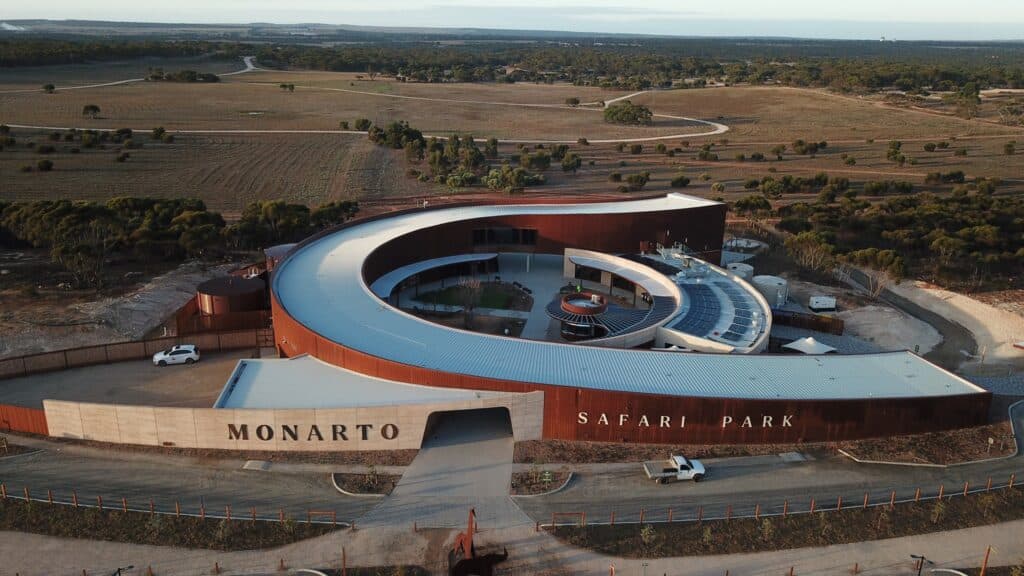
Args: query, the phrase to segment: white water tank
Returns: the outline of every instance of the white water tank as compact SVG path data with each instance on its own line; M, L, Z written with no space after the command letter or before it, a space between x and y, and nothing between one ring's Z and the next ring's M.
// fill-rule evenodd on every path
M765 275L753 276L751 281L754 286L765 298L768 302L769 306L773 308L779 308L785 305L788 299L788 282L783 278L775 276Z
M748 264L740 262L732 263L727 265L727 269L734 274L745 280L749 281L753 277L754 271L754 267Z

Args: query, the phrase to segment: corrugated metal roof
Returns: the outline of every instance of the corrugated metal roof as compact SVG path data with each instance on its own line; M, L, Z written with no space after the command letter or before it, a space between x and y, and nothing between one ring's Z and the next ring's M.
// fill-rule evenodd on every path
M296 320L327 338L366 353L415 366L484 377L585 388L688 396L787 399L890 398L978 393L980 388L908 352L852 356L813 357L754 355L674 354L601 348L484 335L453 329L427 322L389 306L374 296L360 274L365 258L379 245L415 230L453 221L517 214L573 214L634 213L713 205L710 201L672 193L664 198L599 204L511 205L451 208L412 213L353 226L320 239L293 253L275 273L272 280L279 301Z
M328 364L316 358L305 355L290 359L246 359L239 362L214 407L221 408L286 409L360 407L388 405L436 403L473 399L498 395L502 393L413 385L376 378ZM290 382L288 387L281 386L281 382Z

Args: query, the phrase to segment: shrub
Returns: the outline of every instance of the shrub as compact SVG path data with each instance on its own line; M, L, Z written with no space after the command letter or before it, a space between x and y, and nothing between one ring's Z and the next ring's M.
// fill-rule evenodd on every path
M676 188L683 188L687 187L690 183L690 179L684 175L680 174L672 178L670 182L671 187Z
M850 156L851 157L847 157L844 161L844 164L848 166L852 166L856 165L857 161L854 157Z
M613 172L609 174L608 180L611 182L621 182L622 180L622 174L618 172Z
M339 124L341 130L348 130L350 129L350 125L348 121L340 121Z
M735 160L739 162L743 162L747 160L745 154L741 153L737 153L734 157Z
M763 153L757 152L752 154L751 154L750 158L752 161L761 162L765 160L765 156Z
M705 173L700 174L699 179L702 181L707 181L711 180L711 178L710 174L705 172Z
M1016 142L1012 141L1004 144L1003 150L1005 155L1015 155Z
M628 187L624 185L622 185L617 187L617 192L622 193L627 193L630 191Z
M724 183L718 182L712 184L711 189L712 191L716 193L720 193L724 192L726 187Z
M968 150L964 148L960 148L955 151L954 155L958 157L966 157L968 154Z
M589 140L588 142L587 138L582 137L577 139L577 144L582 145L589 145Z
M629 189L632 191L638 191L642 189L650 179L650 172L641 172L643 173L630 174L626 179L629 185Z
M948 149L950 145L949 142L945 141L940 141L937 145L938 150L939 149Z
M667 148L665 144L663 143L658 143L655 149L656 153L663 154L667 153Z
M926 143L923 148L927 152L933 152L936 150L937 146L935 143Z
M616 144L616 150L621 153L625 151L626 144L622 142L620 142Z
M643 145L641 144L631 144L629 147L630 153L635 155L637 154L641 154L643 150Z
M167 133L162 135L161 139L163 143L172 143L175 141L175 137L173 134Z
M760 180L754 178L750 178L745 181L743 187L748 190L757 189L760 185Z
M52 161L47 159L43 159L38 161L36 165L37 169L42 172L47 172L52 170L54 165Z
M162 127L157 127L152 129L151 134L151 139L156 141L162 140L162 138L167 131Z
M361 118L356 120L354 125L356 130L361 131L368 131L372 124L370 120L365 118Z

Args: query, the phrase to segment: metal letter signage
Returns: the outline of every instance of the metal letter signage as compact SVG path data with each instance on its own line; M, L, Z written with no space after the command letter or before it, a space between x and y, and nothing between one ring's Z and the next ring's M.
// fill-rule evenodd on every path
M248 441L252 439L264 442L268 442L277 438L282 441L297 442L322 442L326 441L345 442L350 440L349 426L342 424L331 424L330 429L330 434L326 435L316 423L307 428L297 424L280 424L276 426L265 424L254 425L254 435L250 436L250 425L229 423L227 427L227 434L228 440ZM378 427L373 424L356 424L352 426L357 432L356 437L362 440L370 440L378 436L384 440L397 440L399 433L399 427L391 422Z

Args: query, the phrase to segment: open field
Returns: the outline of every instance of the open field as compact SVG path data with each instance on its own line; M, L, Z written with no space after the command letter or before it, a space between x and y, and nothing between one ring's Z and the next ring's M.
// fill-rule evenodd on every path
M162 68L168 72L187 69L218 74L237 71L245 67L239 59L217 59L209 57L179 58L162 58L152 57L138 59L89 64L76 64L30 67L6 68L0 76L0 92L11 90L39 90L43 84L52 83L58 88L118 81L145 76L149 68Z
M229 213L239 213L245 205L256 200L272 198L315 205L330 201L396 195L428 194L432 187L404 177L404 158L375 146L359 135L183 135L170 144L152 143L147 134L136 137L146 147L130 151L131 157L127 162L115 162L118 149L83 149L76 154L69 151L78 144L54 143L58 152L44 156L54 162L55 169L48 173L20 173L21 166L33 166L44 157L28 147L26 142L51 143L39 132L17 131L19 145L0 152L0 172L6 183L3 199L17 201L61 198L103 200L118 196L163 197L200 197L212 208Z
M536 95L538 101L555 104L560 107L530 107L401 98L306 87L298 82L294 93L278 88L281 79L272 73L259 72L225 79L216 84L156 83L136 83L57 93L0 94L0 123L65 127L130 128L145 129L160 125L170 130L337 130L341 121L366 117L380 124L404 119L427 134L472 133L478 137L518 138L551 140L638 138L708 131L707 125L682 120L658 118L652 128L604 124L599 108L565 108L560 101L565 97ZM434 99L452 99L445 85L426 85ZM97 119L84 118L80 112L86 104L97 104L102 111ZM536 90L559 91L545 86L536 86Z
M1005 142L1024 138L1024 130L887 106L875 100L781 87L732 87L652 92L633 96L632 100L650 105L654 112L721 122L731 127L726 135L665 141L667 147L680 149L673 159L654 151L655 143L647 142L641 155L617 152L612 145L571 146L584 160L579 174L564 174L556 166L546 172L547 184L527 191L554 194L614 193L618 185L608 181L609 173L651 172L651 180L643 192L668 192L671 177L682 171L692 180L687 193L735 200L750 193L742 188L744 180L774 174L846 176L855 182L890 179L911 181L920 190L947 192L952 186L925 186L927 172L962 170L969 176L1003 178L1002 193L1024 190L1024 151L1011 157L1002 153ZM709 126L658 117L653 128L604 124L599 109L567 109L564 99L574 96L585 102L625 96L625 92L558 84L407 84L388 79L358 80L355 74L308 71L261 71L229 77L217 84L138 83L47 94L0 94L0 123L108 128L163 126L171 130L339 130L339 123L365 117L379 123L402 119L426 133L470 132L479 138L493 135L503 139L644 138L668 134L706 131ZM315 204L333 200L414 198L452 191L404 177L407 164L401 154L373 147L357 134L178 134L174 144L147 144L126 163L114 163L115 151L84 150L78 156L66 152L70 145L58 144L53 173L19 173L20 169L41 159L24 144L44 137L16 129L18 144L0 152L0 173L10 185L4 199L27 200L48 197L100 199L118 195L198 197L230 216L255 199L276 198ZM737 160L798 139L828 141L829 147L812 158L787 152L781 161L759 162ZM86 72L107 69L98 65L19 70L12 83L35 89L45 69L60 81L87 81ZM904 154L915 161L901 167L885 158L889 139L904 140ZM698 160L699 145L713 141L719 162ZM110 66L124 74L95 74L94 80L130 77L130 62ZM97 104L103 110L96 121L80 115L85 103ZM949 149L924 152L923 143L948 141ZM238 71L240 62L212 60L211 64ZM500 148L505 159L516 151L509 143ZM296 84L295 93L279 89L280 82ZM712 193L711 185L723 183L726 191ZM785 202L811 198L787 194ZM141 72L154 61L134 63ZM968 156L953 155L961 147ZM487 192L471 187L465 193ZM857 160L849 166L843 156Z

